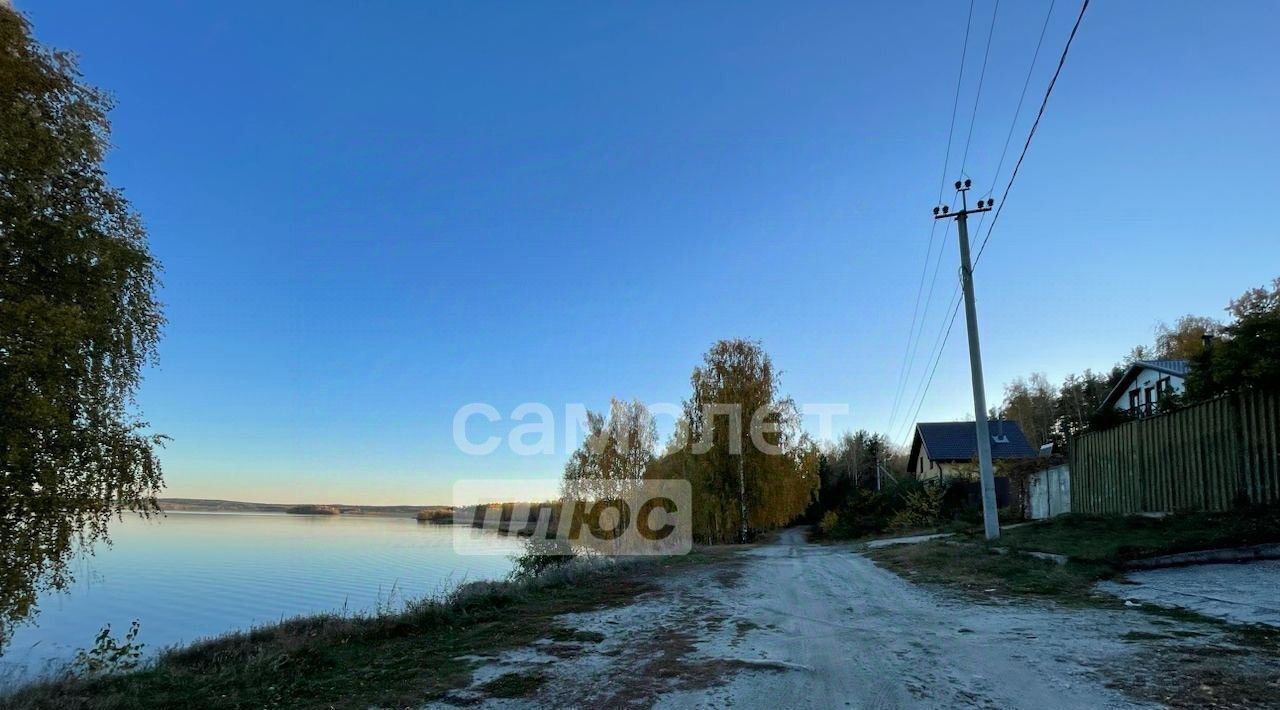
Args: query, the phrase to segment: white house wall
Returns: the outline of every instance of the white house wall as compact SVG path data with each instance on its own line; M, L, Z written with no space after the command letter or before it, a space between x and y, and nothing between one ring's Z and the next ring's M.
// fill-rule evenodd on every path
M1122 393L1114 404L1115 410L1126 411L1130 409L1130 393L1137 389L1140 393L1140 398L1147 387L1155 387L1161 378L1168 377L1170 381L1170 385L1174 393L1180 394L1185 391L1185 379L1177 375L1173 375L1151 368L1143 368ZM1145 399L1141 399L1141 403L1145 403ZM1157 391L1157 402L1159 395Z

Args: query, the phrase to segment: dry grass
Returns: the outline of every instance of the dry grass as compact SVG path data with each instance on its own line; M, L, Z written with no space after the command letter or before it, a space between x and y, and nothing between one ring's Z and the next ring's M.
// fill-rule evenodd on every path
M1045 522L1004 531L999 544L1015 549L1041 551L1067 555L1075 559L1117 565L1139 558L1210 549L1280 542L1280 508L1256 508L1228 513L1187 513L1158 518L1139 516L1101 516L1067 515Z
M1228 523L1222 516L1174 516L1162 520L1082 517L1008 531L999 543L1010 547L1075 555L1073 561L1064 566L1018 553L998 554L983 543L931 542L872 550L867 555L911 581L946 587L980 599L1041 598L1064 604L1115 607L1121 602L1111 597L1093 595L1092 588L1098 579L1116 574L1117 567L1138 556L1268 541L1274 513L1253 512ZM1109 685L1136 699L1171 708L1280 708L1280 630L1267 627L1232 625L1188 611L1144 605L1141 610L1156 617L1160 631L1118 631L1118 638L1136 646L1134 661L1109 671Z
M978 597L1029 595L1067 601L1075 601L1085 597L1098 579L1112 572L1104 565L1073 563L1063 565L1018 554L1000 554L983 545L936 540L912 545L899 545L872 550L865 553L878 563L914 582L943 586Z
M564 633L554 621L559 615L625 604L651 587L650 578L669 567L699 562L701 556L617 564L576 565L552 571L537 579L516 583L470 583L443 597L416 602L400 612L365 616L323 615L299 618L170 650L141 671L97 679L67 677L26 688L0 701L3 708L279 708L298 707L351 708L416 706L470 684L473 662L468 657L492 654ZM537 678L508 678L491 689L494 694L536 691Z

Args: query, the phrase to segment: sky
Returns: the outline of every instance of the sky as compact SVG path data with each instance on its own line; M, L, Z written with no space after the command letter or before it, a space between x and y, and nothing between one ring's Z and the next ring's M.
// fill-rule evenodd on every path
M782 391L802 404L848 404L834 431L865 428L905 440L920 391L920 422L974 416L963 321L957 323L927 391L921 386L959 278L955 231L932 223L940 185L970 176L974 198L1001 194L1080 6L1056 0L1021 113L1014 115L1050 1L1003 2L966 3L728 2L579 3L239 1L94 3L18 0L42 43L76 52L86 80L115 93L109 175L143 216L163 272L166 334L137 399L147 422L173 439L161 455L170 496L283 502L442 503L463 479L553 480L562 469L573 407L606 408L611 397L677 404L689 395L689 373L717 338L758 338L781 371ZM1280 3L1129 2L1092 2L975 278L989 402L1015 377L1108 368L1152 336L1156 325L1188 313L1219 316L1231 297L1280 275L1274 167L1280 163L1280 83L1275 80ZM537 402L553 412L556 441L549 452L523 453L509 443L517 406ZM487 456L465 452L454 439L455 414L472 402L492 406L500 420L467 419L466 441L502 440Z

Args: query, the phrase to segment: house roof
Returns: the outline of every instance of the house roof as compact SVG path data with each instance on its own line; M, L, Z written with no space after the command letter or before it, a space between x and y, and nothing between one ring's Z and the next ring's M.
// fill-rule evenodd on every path
M1150 369L1165 374L1185 379L1191 369L1188 361L1183 359L1165 359L1163 360L1137 360L1130 365L1122 377L1103 401L1100 411L1113 407L1120 397L1129 387L1139 373L1146 369Z
M1130 369L1136 369L1149 368L1169 374L1185 377L1190 372L1190 366L1188 361L1184 359L1167 359L1163 360L1143 360L1135 361Z
M977 455L977 439L976 422L945 422L927 423L923 422L917 424L909 461L909 470L917 471L916 465L922 446L931 461L938 462L972 461ZM1038 453L1029 443L1017 423L1009 420L990 420L989 426L992 439L992 460L1034 458Z

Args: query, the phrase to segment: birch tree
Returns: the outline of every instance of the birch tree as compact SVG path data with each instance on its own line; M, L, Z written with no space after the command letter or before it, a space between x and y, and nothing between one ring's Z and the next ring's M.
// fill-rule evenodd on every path
M107 536L108 523L125 511L154 512L163 477L154 451L159 441L139 418L132 402L146 364L153 359L163 320L156 296L158 265L149 252L143 223L119 190L108 183L102 162L109 146L109 96L83 82L71 55L39 46L25 18L0 3L0 645L9 625L28 616L41 589L65 587L71 578L66 564L76 545L86 548Z

